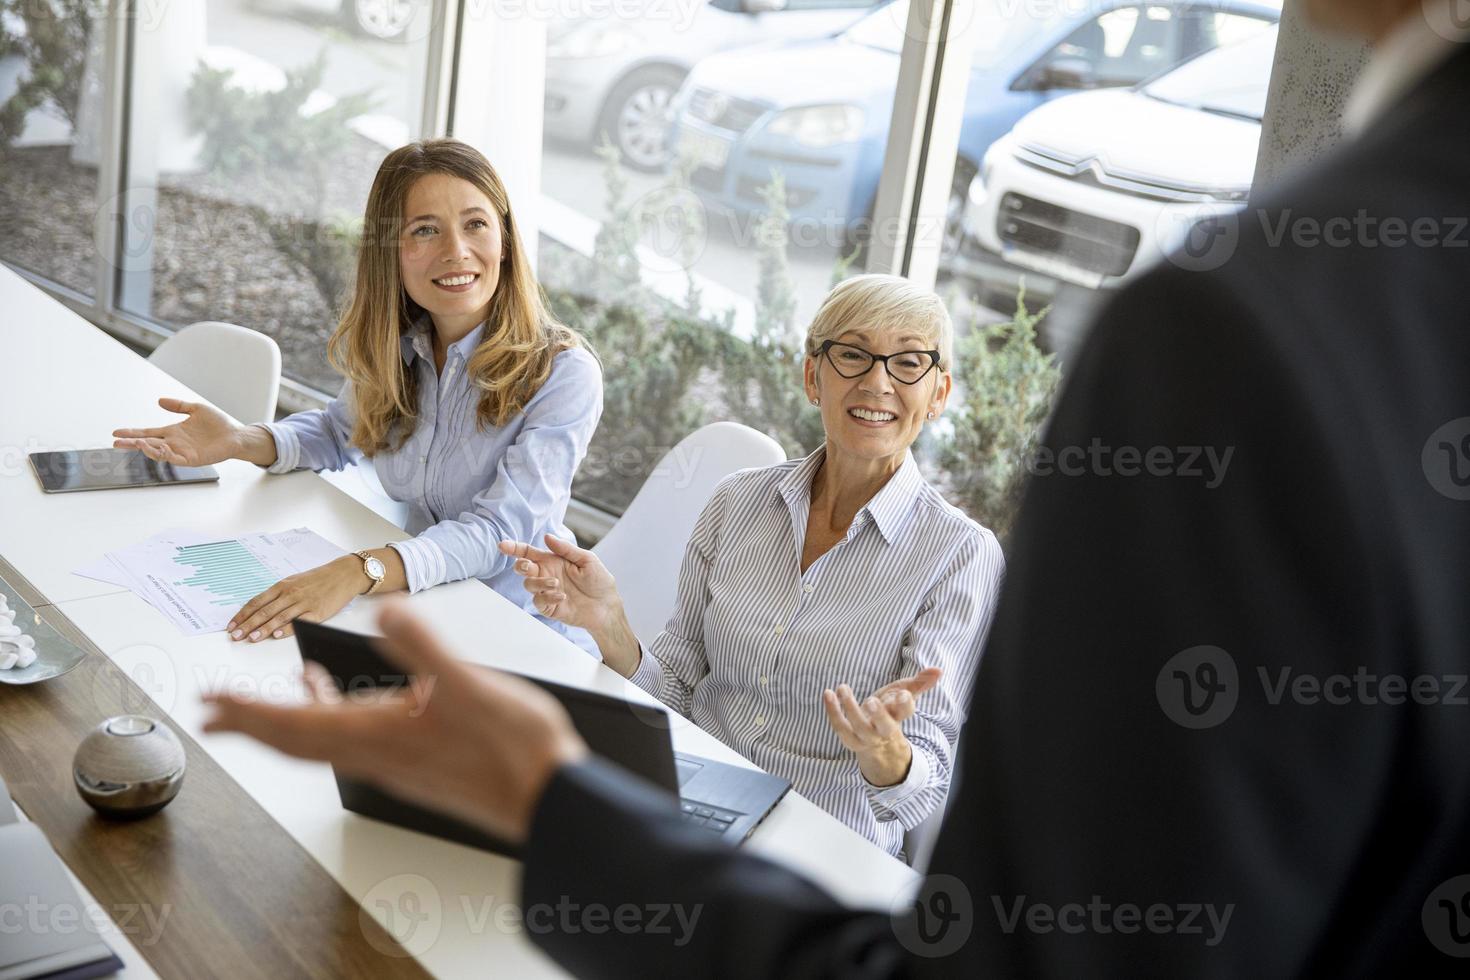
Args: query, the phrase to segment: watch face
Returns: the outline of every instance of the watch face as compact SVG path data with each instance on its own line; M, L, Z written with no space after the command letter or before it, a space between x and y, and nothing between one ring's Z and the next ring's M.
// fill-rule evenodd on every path
M385 567L379 559L373 557L367 559L365 563L365 568L369 576L378 579L385 577Z

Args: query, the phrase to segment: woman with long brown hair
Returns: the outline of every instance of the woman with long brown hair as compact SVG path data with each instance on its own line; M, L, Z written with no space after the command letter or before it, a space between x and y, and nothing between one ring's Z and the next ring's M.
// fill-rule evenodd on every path
M279 473L301 468L337 470L366 456L390 496L410 504L409 540L351 554L277 583L242 607L227 628L234 640L289 636L293 619L325 620L359 594L407 589L414 592L448 581L477 577L535 615L533 605L497 544L569 535L563 523L572 480L602 413L601 370L581 338L550 315L522 245L504 185L485 157L464 142L442 139L411 143L387 155L369 192L353 297L329 343L329 358L346 379L342 392L325 409L301 412L276 423L242 425L209 405L161 399L162 408L188 416L169 427L115 430L115 446L140 450L151 458L193 467L238 457ZM590 649L584 634L550 623Z

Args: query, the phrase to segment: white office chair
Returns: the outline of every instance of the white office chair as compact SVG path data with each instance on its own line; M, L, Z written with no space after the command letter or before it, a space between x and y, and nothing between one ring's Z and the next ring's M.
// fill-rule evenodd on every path
M629 621L637 636L649 642L662 630L675 606L679 566L695 523L719 481L737 470L771 465L786 460L785 452L777 442L756 430L734 422L719 422L704 426L688 436L661 459L617 523L593 549L615 577Z
M947 808L949 796L945 802L914 828L904 835L904 853L910 866L921 874L925 873L930 862Z
M244 423L274 421L281 374L281 354L273 338L244 327L219 321L202 321L182 328L155 349L147 360L191 388L218 408Z
M954 774L945 801L917 826L905 833L904 840L904 852L910 866L922 875L926 872L932 857L940 830L950 803L956 797L959 779L959 756L957 744L951 744L951 757Z

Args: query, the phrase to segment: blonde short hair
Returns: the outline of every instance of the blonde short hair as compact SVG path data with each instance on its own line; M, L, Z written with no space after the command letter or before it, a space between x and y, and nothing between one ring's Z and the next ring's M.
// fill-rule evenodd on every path
M807 332L806 349L808 356L815 356L822 343L853 329L871 328L896 334L918 334L940 352L939 370L950 371L953 361L953 324L943 301L934 293L902 277L882 274L866 274L847 279L835 286L823 301Z

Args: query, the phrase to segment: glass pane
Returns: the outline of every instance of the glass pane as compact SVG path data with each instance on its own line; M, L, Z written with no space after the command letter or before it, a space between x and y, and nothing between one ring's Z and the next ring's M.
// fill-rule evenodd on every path
M623 509L665 451L701 424L730 418L764 431L797 456L821 442L820 418L803 396L800 340L819 303L843 268L862 269L855 251L868 233L892 110L906 7L860 0L722 2L692 5L653 5L637 19L590 16L548 25L539 274L559 314L587 335L605 362L606 407L601 427L574 489L579 496L615 512Z
M1252 2L1124 4L1101 12L1098 4L1032 5L1046 16L1027 16L1027 5L981 0L1005 20L1008 44L986 48L995 25L980 19L943 242L940 292L949 298L959 334L957 389L946 418L954 434L944 457L955 501L983 522L1004 529L1017 505L1005 488L1016 486L1035 429L1029 420L1056 388L1103 296L1182 246L1194 249L1175 260L1208 263L1214 225L1243 205L1252 180L1279 9Z
M237 323L271 335L281 346L285 375L333 394L341 383L326 362L326 343L354 275L355 249L368 190L385 153L419 135L431 7L425 0L391 3L326 0L212 0L156 5L156 19L135 31L126 231L118 300L123 308L176 326L207 319Z
M1067 357L1098 298L1174 250L1197 220L1228 214L1243 203L1250 187L1274 50L1276 11L1257 3L1226 0L1209 4L1157 3L1124 6L1097 15L1097 6L1062 4L1025 43L1012 45L1002 58L972 67L945 241L943 275L969 304L968 315L984 320L1010 316L1022 281L1032 308L1056 301L1040 329L1042 345Z
M100 17L87 16L99 5L58 0L0 1L0 208L6 216L6 232L0 236L0 258L89 296L95 294L97 256L94 235L97 199L105 25Z

